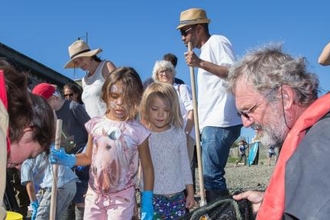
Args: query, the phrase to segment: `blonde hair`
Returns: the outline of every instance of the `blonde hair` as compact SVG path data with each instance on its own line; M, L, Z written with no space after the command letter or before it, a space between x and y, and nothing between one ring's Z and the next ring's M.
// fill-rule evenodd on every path
M165 105L169 107L170 111L169 113L170 121L169 119L170 124L171 124L176 127L182 127L183 123L182 115L181 114L178 95L173 86L167 83L157 82L153 82L155 83L150 84L147 88L143 94L140 106L140 110L142 121L148 126L150 122L149 115L150 108L153 102L156 97L160 98L164 103Z

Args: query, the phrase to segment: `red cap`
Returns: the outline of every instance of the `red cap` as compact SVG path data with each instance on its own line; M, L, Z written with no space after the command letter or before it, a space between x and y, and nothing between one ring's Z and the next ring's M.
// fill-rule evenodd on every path
M41 96L46 99L50 98L54 94L56 90L54 86L50 84L46 83L41 83L37 85L33 88L32 93L37 95Z

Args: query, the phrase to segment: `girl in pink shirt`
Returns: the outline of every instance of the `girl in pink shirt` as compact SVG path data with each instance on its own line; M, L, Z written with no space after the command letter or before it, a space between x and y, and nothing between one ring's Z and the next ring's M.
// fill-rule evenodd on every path
M106 103L107 109L105 115L92 118L85 126L89 134L87 148L84 153L73 155L68 155L62 152L54 150L52 152L52 161L59 163L65 163L70 166L77 165L90 165L90 173L89 186L85 200L85 209L84 218L89 220L93 219L97 220L106 219L120 219L127 220L133 217L136 203L135 196L135 190L139 159L143 168L144 184L144 190L142 195L141 214L141 219L152 219L153 212L152 201L152 195L154 176L152 163L148 145L148 140L150 133L148 129L135 119L143 90L142 82L138 74L133 68L127 67L115 69L106 80L102 88L102 100Z

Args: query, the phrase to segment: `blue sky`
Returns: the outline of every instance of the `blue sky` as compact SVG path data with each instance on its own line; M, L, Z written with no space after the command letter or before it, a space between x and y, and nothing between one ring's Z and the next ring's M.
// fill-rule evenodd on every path
M0 42L73 79L81 78L85 72L78 70L64 70L63 66L69 59L67 49L69 45L79 37L86 40L86 36L91 49L102 48L101 59L111 59L117 66L132 66L139 72L143 80L150 76L155 61L160 59L164 53L170 52L176 54L179 59L177 70L178 77L190 85L189 68L184 64L183 53L187 50L181 41L179 32L174 28L178 25L180 12L192 7L200 7L206 10L208 16L211 20L210 29L211 34L221 34L227 36L232 43L238 58L242 56L248 51L259 46L273 42L282 42L285 51L295 56L305 56L309 62L309 69L318 74L321 84L321 95L330 90L330 67L322 67L317 63L317 59L322 49L330 39L330 30L329 25L330 17L329 8L330 0L281 0L271 1L259 0L203 1L191 0L187 1L169 0L165 1L149 0L134 1L130 0L111 1L107 0L91 1L64 0L50 1L23 1L13 0L1 2L1 25ZM253 131L244 129L242 135L250 139L254 136Z

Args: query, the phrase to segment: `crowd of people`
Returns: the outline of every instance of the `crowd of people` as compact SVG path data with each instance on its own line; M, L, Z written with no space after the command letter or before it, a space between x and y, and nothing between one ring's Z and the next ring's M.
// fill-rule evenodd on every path
M247 199L251 204L257 219L328 219L330 208L327 175L329 149L327 145L329 138L327 132L330 125L330 94L318 97L319 82L316 75L308 71L305 58L295 58L283 52L280 46L273 45L252 51L237 61L230 40L222 35L211 35L209 29L210 20L204 10L196 7L180 12L178 29L183 43L193 47L184 53L185 63L190 67L197 68L197 81L198 91L197 100L193 100L191 88L176 76L177 57L172 53L164 54L161 60L156 61L149 78L143 82L134 67L117 67L113 62L97 57L102 49L90 49L87 43L82 40L75 41L68 48L70 59L63 68L80 68L87 73L82 79L82 88L74 84L66 84L61 91L50 83L41 83L33 87L31 93L28 88L27 75L5 59L0 59L0 108L1 120L0 139L3 146L0 151L0 199L4 195L7 167L16 167L21 170L21 184L26 187L32 211L31 219L49 219L53 173L51 164L59 164L56 219L131 219L135 217L143 219L181 219L196 205L195 194L194 160L196 140L195 129L200 130L203 178L207 204L230 195L226 182L225 170L230 148L240 136L242 126L254 129L263 145L270 146L269 158L273 157L275 146L280 149L272 177L265 192L249 191L232 196L236 200ZM63 121L60 150L54 147L56 118ZM330 45L327 44L320 55L319 64L330 65ZM240 141L240 162L246 162L246 143ZM0 206L0 220L5 219L6 211ZM136 203L140 192L140 208ZM198 112L198 121L194 117L194 111ZM194 49L201 50L198 57ZM194 101L199 104L194 110Z

